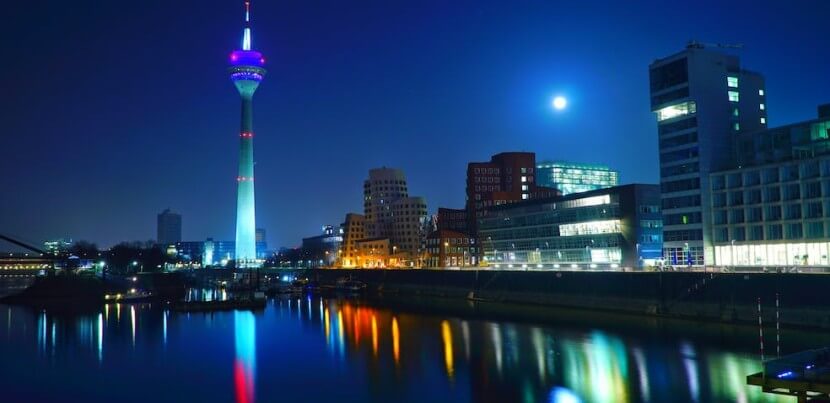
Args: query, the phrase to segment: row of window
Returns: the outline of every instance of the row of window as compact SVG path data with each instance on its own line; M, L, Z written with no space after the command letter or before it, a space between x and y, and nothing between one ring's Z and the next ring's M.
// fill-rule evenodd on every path
M714 242L721 243L732 242L774 240L779 240L820 239L825 238L825 224L821 221L815 221L804 223L798 222L794 223L757 225L753 225L746 227L742 226L730 228L715 228L713 233L714 237Z
M672 214L668 214L663 217L663 225L683 225L700 223L702 220L702 214L699 212L689 212L691 213Z
M746 172L739 172L721 175L711 175L712 190L719 190L727 188L734 188L755 186L761 184L766 184L822 177L830 177L830 160L823 160L821 161L811 161L798 164L787 165L778 167L771 167L759 170L754 170Z
M659 141L659 145L660 149L670 148L693 143L697 142L698 138L698 133L695 131L687 133L678 135L664 138L665 137L660 137Z
M500 169L497 167L480 168L476 167L475 169L474 167L474 173L477 174L500 174Z
M699 172L699 162L691 162L684 164L661 168L661 177L668 177Z
M691 178L689 179L685 179L666 182L661 183L661 190L663 193L667 193L684 191L698 189L700 188L700 178Z
M670 152L662 153L660 155L660 160L661 164L667 164L675 161L679 161L698 157L699 153L698 147L690 147L692 148L687 148Z
M663 230L663 238L665 242L687 241L702 240L703 238L703 234L701 229L692 229L688 230Z
M786 204L782 210L782 205L770 205L762 207L756 207L744 209L716 210L713 213L713 224L718 225L733 224L747 222L753 222L787 220L799 220L803 218L811 219L825 217L830 217L830 202L823 203L817 200L817 202Z
M498 176L475 176L474 182L477 183L499 183L500 181L500 177Z
M770 186L742 191L741 190L728 192L716 192L712 194L712 205L715 207L736 206L747 204L774 203L782 201L789 201L803 199L811 199L823 197L830 197L830 180L826 180L822 182L817 181L805 183L795 183L782 186Z
M685 196L666 198L662 199L662 209L664 210L684 208L693 207L697 207L701 205L700 195L692 195L690 196Z

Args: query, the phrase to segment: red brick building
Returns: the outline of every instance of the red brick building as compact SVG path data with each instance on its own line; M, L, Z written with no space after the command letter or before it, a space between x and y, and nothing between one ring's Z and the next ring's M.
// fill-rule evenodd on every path
M468 226L469 218L466 209L461 209L439 208L437 215L437 230L449 230L464 233L468 233L469 229L469 224Z
M475 267L478 263L479 249L475 239L463 233L449 230L440 230L432 232L427 238L426 245L428 255L426 262L426 267Z
M468 164L466 189L467 201L468 226L471 234L475 235L476 220L484 215L488 207L538 198L551 197L560 194L557 189L536 186L535 175L535 153L529 152L505 152L492 156L490 162L472 162Z

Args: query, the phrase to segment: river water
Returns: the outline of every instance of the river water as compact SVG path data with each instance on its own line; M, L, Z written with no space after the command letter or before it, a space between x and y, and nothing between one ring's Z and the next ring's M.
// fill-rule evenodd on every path
M67 312L0 305L0 402L76 401L93 402L432 402L744 402L793 400L762 393L758 388L745 386L745 375L759 371L758 328L649 319L640 317L434 299L368 300L303 296L268 300L267 309L257 312L176 313L159 304L112 304L85 312ZM782 353L830 344L829 335L782 331ZM775 328L767 329L767 350L775 354Z

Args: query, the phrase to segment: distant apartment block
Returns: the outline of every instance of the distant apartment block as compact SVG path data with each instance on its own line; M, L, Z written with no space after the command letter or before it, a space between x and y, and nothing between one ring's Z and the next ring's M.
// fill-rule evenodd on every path
M169 209L165 209L163 212L157 215L157 242L162 245L167 245L174 244L181 241L182 235L182 220L181 215L173 212Z

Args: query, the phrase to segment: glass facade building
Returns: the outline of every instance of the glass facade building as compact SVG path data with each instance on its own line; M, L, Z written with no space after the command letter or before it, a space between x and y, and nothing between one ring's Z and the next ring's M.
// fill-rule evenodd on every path
M753 133L742 134L738 140L739 168L711 173L710 178L711 189L712 233L716 266L830 266L830 115L819 119Z
M488 214L479 220L479 247L483 249L485 262L496 268L585 269L641 268L659 263L662 245L661 232L660 191L657 185L632 184L593 191L493 207L488 210Z
M575 163L560 161L543 161L536 164L536 181L538 185L558 189L564 195L588 191L617 186L619 181L619 173L606 166L599 165Z
M698 43L691 43L684 51L653 62L649 68L651 106L657 121L660 172L661 202L664 226L663 239L663 255L667 265L697 266L714 264L715 253L712 238L712 214L709 203L710 195L709 173L735 167L735 137L744 132L753 132L766 129L766 112L763 77L758 74L742 69L738 58L708 49Z

